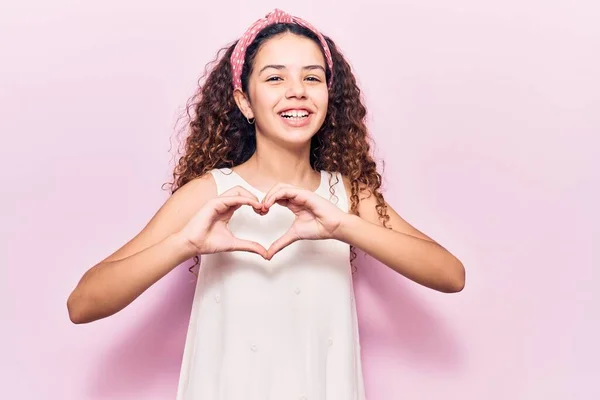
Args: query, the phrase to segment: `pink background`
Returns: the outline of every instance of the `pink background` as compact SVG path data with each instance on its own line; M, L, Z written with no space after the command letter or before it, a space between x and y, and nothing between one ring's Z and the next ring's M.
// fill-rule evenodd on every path
M65 301L84 271L138 233L168 195L159 187L170 179L176 120L205 66L220 48L243 33L248 25L276 6L305 18L336 40L354 67L370 111L369 124L378 142L378 157L386 160L386 198L406 219L444 245L465 263L468 283L462 294L446 295L420 287L372 261L361 261L356 283L369 399L600 399L599 379L599 240L600 71L600 7L596 1L514 0L499 2L427 0L352 2L343 1L251 2L147 1L34 1L4 3L0 12L0 172L1 176L0 269L0 399L174 399L192 293L192 276L183 265L158 283L130 306L113 317L86 325L70 324Z

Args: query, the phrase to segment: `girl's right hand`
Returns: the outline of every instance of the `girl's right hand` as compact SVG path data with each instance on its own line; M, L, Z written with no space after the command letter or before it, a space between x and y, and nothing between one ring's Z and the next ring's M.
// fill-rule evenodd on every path
M263 214L263 206L255 196L239 185L208 201L193 217L179 233L196 249L198 254L208 254L232 251L245 251L260 254L264 259L267 255L267 250L259 243L241 239L234 236L228 228L228 224L234 212L243 205L252 206L257 214Z

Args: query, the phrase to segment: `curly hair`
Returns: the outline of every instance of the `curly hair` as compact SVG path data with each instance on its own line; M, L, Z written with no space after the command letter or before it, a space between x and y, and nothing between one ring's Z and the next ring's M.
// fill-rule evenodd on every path
M255 125L249 124L234 101L230 57L235 47L236 42L218 51L215 61L207 65L204 75L200 78L197 92L187 101L186 110L188 121L186 125L187 136L183 148L183 154L176 163L170 190L172 194L187 183L215 168L231 168L248 160L256 150ZM365 122L367 112L361 98L361 92L349 65L330 37L324 36L333 57L333 74L326 66L326 79L328 83L333 78L326 117L321 127L311 139L310 164L314 170L337 171L349 178L351 191L349 212L358 215L359 194L364 190L375 196L377 213L385 228L389 220L386 204L381 191L382 177L378 172L371 151L373 142L368 132ZM275 36L288 32L311 39L321 47L317 37L313 32L297 24L277 23L264 28L247 49L242 72L242 90L247 93L248 80L258 51L265 42ZM330 182L330 193L334 194L333 188L337 182ZM351 247L351 263L357 255ZM200 263L197 255L191 269ZM214 65L209 73L210 64Z

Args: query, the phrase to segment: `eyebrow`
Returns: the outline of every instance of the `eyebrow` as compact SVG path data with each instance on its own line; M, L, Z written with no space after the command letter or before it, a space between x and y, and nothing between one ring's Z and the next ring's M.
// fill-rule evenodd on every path
M259 71L259 75L264 71L267 69L271 68L279 70L287 69L285 65L266 65ZM325 69L323 66L319 65L307 65L309 66L305 66L301 69L306 70L313 70L318 69L322 70L325 74Z

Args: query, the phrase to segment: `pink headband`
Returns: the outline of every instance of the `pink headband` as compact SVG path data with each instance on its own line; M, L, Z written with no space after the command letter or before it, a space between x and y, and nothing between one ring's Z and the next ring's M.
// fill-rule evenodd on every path
M327 44L320 32L307 22L297 17L292 16L276 8L275 10L266 15L266 17L258 20L251 26L237 43L231 56L231 62L234 90L242 87L241 76L247 47L252 43L260 31L267 26L279 23L295 23L308 29L315 33L319 40L323 49L328 67L333 74L333 63L331 53ZM331 78L329 84L331 87Z

